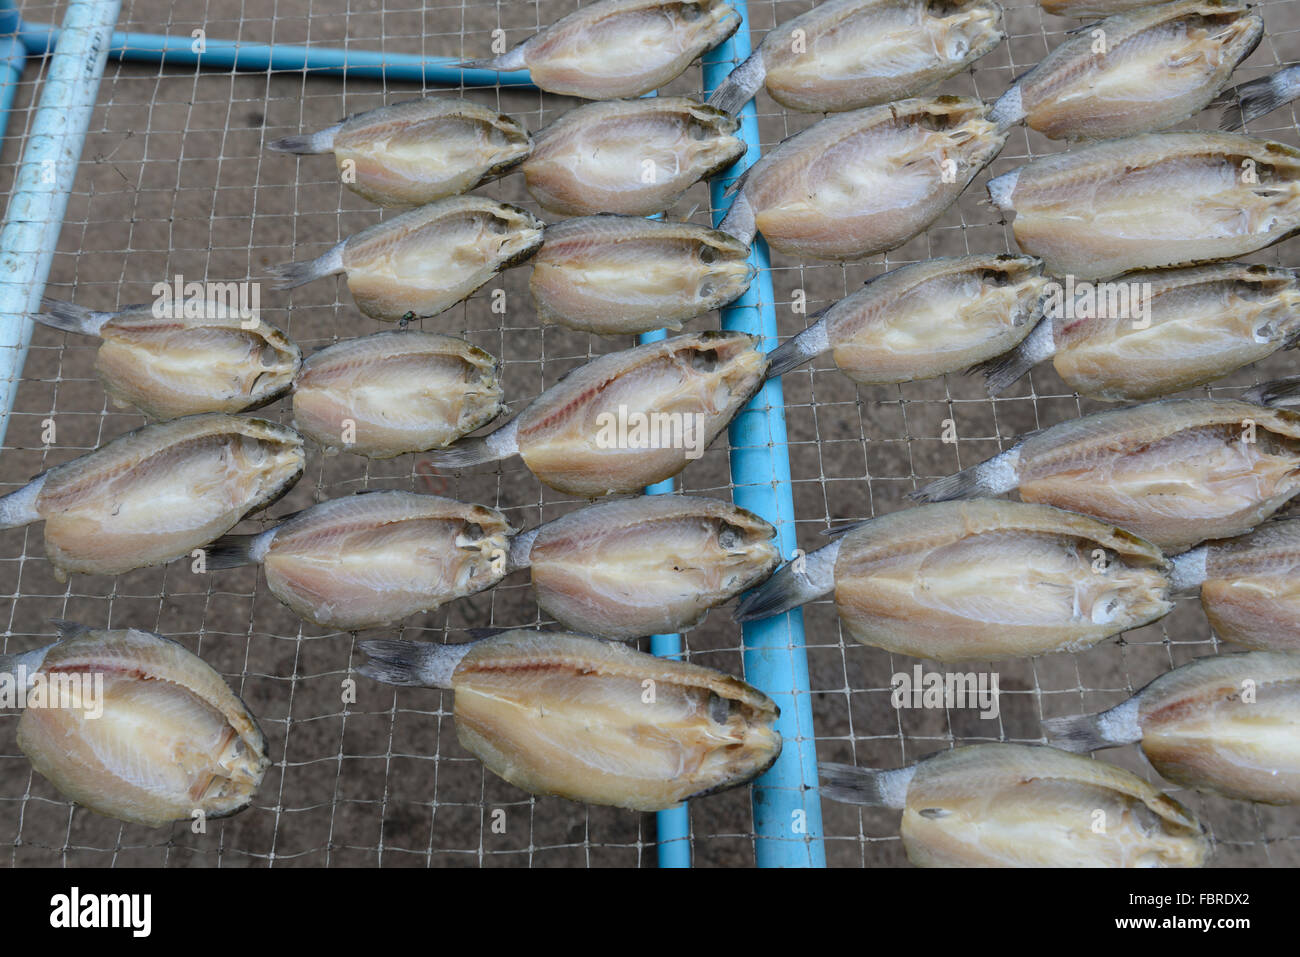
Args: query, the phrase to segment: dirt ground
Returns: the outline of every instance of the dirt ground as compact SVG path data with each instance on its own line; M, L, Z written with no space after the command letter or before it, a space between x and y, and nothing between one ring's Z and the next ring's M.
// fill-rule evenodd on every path
M525 575L392 629L351 636L302 623L273 597L254 568L194 575L186 562L110 577L53 578L36 527L0 532L0 618L6 615L4 652L22 651L49 641L52 617L106 627L136 626L179 638L229 678L261 720L275 761L251 809L196 836L185 825L156 831L122 824L70 806L31 768L15 744L16 715L0 713L0 863L32 865L315 866L653 866L654 817L529 796L489 774L456 743L449 698L441 692L391 688L357 677L355 703L343 704L343 685L360 659L358 636L464 641L464 629L542 624ZM152 284L180 273L187 280L261 279L275 262L310 258L381 217L376 208L340 186L330 157L289 157L263 149L273 138L329 125L345 115L420 94L419 85L283 74L200 73L189 67L109 62L46 294L104 310L151 299ZM1068 393L1052 371L1036 371L994 403L971 377L857 389L824 359L784 377L798 544L815 549L827 524L910 507L904 496L923 481L980 461L1028 431L1099 408ZM896 711L889 703L890 676L918 663L846 639L827 601L805 609L818 758L888 768L950 746L984 740L1042 742L1041 718L1110 706L1170 667L1219 649L1196 602L1189 598L1166 620L1077 654L967 667L1001 676L1001 716L988 722L971 711ZM281 0L262 6L217 0L193 5L141 0L124 4L119 28L255 42L296 43L425 55L484 55L498 26L512 45L577 5L576 0L400 6L392 0ZM0 481L8 488L144 422L140 415L111 406L93 373L94 344L37 327L0 460ZM986 198L986 180L1060 146L1017 128L1003 153L929 231L888 255L845 266L773 258L772 282L782 338L805 327L798 300L812 313L886 269L939 255L1016 249L1008 227ZM312 450L306 476L270 517L364 488L406 488L498 506L520 527L532 527L580 504L542 487L517 461L435 476L417 454L380 462ZM462 335L502 359L505 389L514 410L587 358L632 344L539 326L526 293L526 266L506 272L467 302L422 327ZM1177 791L1213 832L1216 864L1295 865L1300 859L1300 813ZM306 351L381 328L358 313L341 279L283 292L262 286L263 317L285 329ZM1007 7L1010 40L940 89L992 99L1076 25L1021 1ZM863 810L823 801L827 856L833 866L905 866L896 812ZM692 802L692 843L696 866L751 866L753 825L748 788ZM1248 80L1300 59L1300 2L1261 3L1270 36L1236 76ZM740 630L723 608L685 637L689 660L741 674ZM531 91L469 89L464 96L499 108L537 131L577 102ZM0 189L11 185L43 66L29 63L0 158ZM729 497L727 449L721 440L678 480L682 491ZM785 112L761 93L758 104L764 149L819 118ZM1231 395L1254 382L1297 370L1290 352L1223 379L1212 394ZM801 1L751 4L755 37L811 5ZM1295 116L1288 107L1257 123L1251 131L1295 145ZM517 175L483 188L484 193L538 211ZM709 194L698 185L673 212L707 222ZM1158 781L1136 749L1124 747L1104 757ZM1292 240L1250 259L1293 266L1300 241ZM63 5L26 3L27 21L58 22ZM668 92L700 92L701 73L694 65ZM506 291L506 316L489 311L491 290ZM954 420L958 442L942 442L943 420ZM40 434L52 418L58 439L47 447ZM505 833L491 828L494 810L505 809ZM717 327L715 314L696 319L691 328ZM263 413L288 422L283 401Z

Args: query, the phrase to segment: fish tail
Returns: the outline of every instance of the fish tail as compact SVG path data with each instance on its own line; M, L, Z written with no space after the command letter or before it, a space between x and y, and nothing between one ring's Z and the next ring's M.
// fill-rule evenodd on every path
M803 331L785 342L768 355L769 363L766 378L771 379L783 375L807 361L824 352L830 347L825 319L820 319Z
M745 596L736 607L733 617L737 622L747 622L765 618L791 610L830 592L834 586L834 565L841 543L836 541L807 555L798 557L780 569L762 585Z
M981 373L985 376L987 393L991 396L997 396L1021 378L1035 365L1054 354L1055 349L1051 319L1045 319L1040 321L1031 333L1011 351L999 357L977 364L970 369L969 373Z
M516 419L488 435L463 438L442 449L428 453L427 462L436 468L454 470L501 460L508 457L518 451L516 440L518 425Z
M324 277L344 272L343 257L344 240L321 256L309 261L284 263L273 266L268 270L272 278L279 280L274 288L279 289L290 289Z
M333 151L334 138L344 125L340 123L314 133L294 135L274 140L266 145L268 150L298 154L319 154Z
M754 96L764 83L766 74L766 64L760 47L730 73L708 99L707 104L734 116Z
M256 559L251 554L254 543L261 534L229 534L219 538L204 549L204 560L207 570L218 570L239 567L255 563Z
M1170 577L1171 589L1176 592L1190 592L1196 590L1207 578L1208 549L1206 545L1185 552L1169 559L1173 567Z
M989 115L989 119L996 124L999 132L1004 132L1026 116L1020 85L1016 83L1006 91L994 104Z
M913 500L928 503L939 502L985 495L998 495L1013 489L1018 485L1016 470L1018 462L1018 449L1013 448L980 464L932 482L908 494Z
M743 243L751 244L757 231L755 211L744 193L740 192L717 229L734 237Z
M0 498L0 529L21 527L40 520L41 515L37 507L39 496L45 481L45 472L24 486Z
M1239 131L1246 123L1259 118L1287 104L1300 95L1300 70L1293 66L1267 77L1236 86L1224 92L1210 106L1224 106L1220 119L1220 128L1226 131Z
M868 769L844 764L823 762L819 764L820 789L823 796L839 802L867 806L899 809L905 806L907 786L915 772L915 767L885 770Z
M102 326L115 314L96 311L65 301L42 297L41 304L42 312L31 317L43 325L69 333L91 336L97 336Z
M1069 716L1043 719L1043 727L1049 744L1066 751L1078 753L1085 753L1112 746L1100 728L1100 714Z
M358 669L361 674L374 680L391 685L450 688L452 672L470 648L471 644L447 645L399 640L368 640L360 643L360 647L369 657Z
M1291 376L1262 383L1249 390L1241 396L1244 401L1271 407L1296 405L1300 404L1300 376Z

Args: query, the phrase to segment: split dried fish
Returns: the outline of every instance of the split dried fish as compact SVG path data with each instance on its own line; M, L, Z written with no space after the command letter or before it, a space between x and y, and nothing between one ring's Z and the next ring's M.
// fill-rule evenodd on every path
M828 112L851 110L912 96L959 72L996 47L1005 37L1001 7L989 0L956 0L950 3L933 0L829 0L769 31L759 48L720 85L709 101L734 115L762 86L780 104L799 111Z
M467 298L499 272L528 260L542 244L544 224L520 208L478 196L457 196L437 201L390 218L353 235L314 260L282 264L271 269L281 289L292 288L331 275L346 273L348 286L359 309L372 318L389 321L437 315Z
M302 438L295 431L266 420L215 413L186 417L128 432L94 451L42 473L25 486L0 499L0 528L15 528L43 520L46 553L60 581L69 573L114 574L175 560L227 532L244 517L275 502L301 477L305 462Z
M676 78L699 56L733 34L742 22L739 13L723 0L600 0L587 4L500 56L461 62L460 67L505 71L528 70L532 82L543 91L592 99L607 99L642 96Z
M1132 773L1112 765L1052 748L989 742L934 754L909 767L884 771L822 763L823 795L847 803L902 809L901 836L909 860L921 867L1202 867L1210 853L1209 841L1194 813Z
M1130 270L1232 258L1265 248L1300 228L1300 149L1236 134L1190 131L1153 133L1090 144L1044 157L989 181L988 190L996 207L1015 214L1014 233L1021 250L1043 259L1050 274L1090 279L1103 278Z
M571 372L537 398L506 425L485 436L462 439L445 451L430 453L435 467L453 469L500 460L518 454L538 479L559 491L592 498L617 492L631 493L675 475L700 454L762 385L767 362L756 338L737 332L708 331L674 337L602 356Z
M832 592L843 627L859 642L899 653L938 660L993 659L1082 650L1108 637L1156 620L1170 611L1168 564L1155 546L1127 532L1082 515L1042 505L977 499L901 511L864 522L837 540L788 565L740 602L735 618L742 622L779 614Z
M663 222L633 217L604 215L574 219L547 228L544 244L534 260L530 288L540 320L602 335L637 334L661 328L679 329L683 322L729 303L745 292L757 272L748 260L750 248L724 232L688 223Z
M467 644L441 645L369 640L360 646L371 657L360 673L385 683L453 689L457 735L461 745L503 779L531 793L642 811L663 810L687 799L745 784L771 766L781 751L781 737L774 725L779 712L773 701L747 684L713 669L645 654L623 645L565 633L515 630Z
M534 144L524 126L507 116L465 100L430 97L403 102L357 114L319 132L276 140L267 146L271 150L300 154L333 153L344 184L363 197L384 206L419 205L471 190L511 171L529 156Z
M1007 127L1023 118L1030 127L1053 139L1097 139L1126 136L1177 125L1205 108L1226 83L1234 68L1256 48L1265 30L1262 16L1234 0L1178 0L1109 17L1054 49L1042 62L1019 78L994 106L992 118Z
M998 395L1038 363L1050 358L1058 375L1080 395L1109 400L1138 400L1162 396L1207 383L1294 344L1300 336L1300 291L1294 271L1276 267L1230 263L1182 269L1129 273L1107 284L1057 284L1047 309L1049 316L1007 356L983 364L990 395Z
M220 298L196 304L195 315L185 315L183 307L166 306L156 310L153 304L132 305L118 312L97 312L67 302L43 299L44 312L31 317L42 324L69 333L97 337L101 340L94 366L107 394L120 406L132 405L152 419L162 420L206 412L245 412L271 403L287 392L301 363L301 351L278 327L262 321L256 314L242 315Z
M656 494L592 505L515 537L510 548L510 569L530 567L535 596L541 609L567 627L595 635L621 639L683 631L698 624L710 610L768 577L779 562L773 526L746 510L708 498Z
M1040 0L1040 5L1046 12L1063 17L1088 18L1103 18L1116 14L1149 6L1148 0Z
M265 739L253 715L217 672L177 642L137 629L99 630L69 622L57 622L62 640L29 653L0 656L0 673L15 681L58 683L77 690L41 707L27 706L18 724L17 743L35 769L69 799L99 814L151 827L194 818L197 811L207 818L224 817L248 807L269 765ZM80 686L81 679L93 679L98 688Z
M606 213L646 216L667 210L696 182L722 171L746 152L745 143L735 135L740 123L734 117L688 97L654 97L587 104L566 113L535 136L536 149L522 167L529 192L546 211L578 216Z
M836 260L852 260L897 247L925 229L950 206L979 171L1000 151L1007 137L989 117L989 107L970 97L941 96L906 100L829 117L788 139L749 169L727 192L739 191L720 228L748 244L759 231L773 248L790 255Z
M1246 123L1262 117L1294 101L1300 94L1300 65L1285 68L1272 75L1236 86L1224 93L1214 104L1224 107L1221 117L1221 128L1230 131L1240 130Z
M1185 787L1213 791L1231 798L1278 805L1300 803L1300 655L1257 651L1196 659L1156 679L1124 703L1099 714L1048 719L1043 723L1050 740L1072 751L1089 751L1139 742L1147 759L1161 776Z
M1020 344L1042 316L1050 279L1042 275L1042 262L1029 256L976 255L936 259L892 270L868 282L862 290L830 306L815 323L770 354L769 377L780 375L829 350L838 368L855 381L870 384L907 382L963 371Z
M1018 490L1022 500L1045 503L1098 517L1127 529L1171 552L1182 551L1203 540L1239 535L1265 520L1300 491L1300 415L1236 400L1218 399L1173 399L1093 414L1033 433L1008 450L980 464L926 486L912 496L931 502Z
M506 573L511 528L498 510L439 497L396 490L379 490L327 501L295 514L283 523L258 534L225 536L207 549L207 568L214 570L261 563L270 591L301 618L323 626L348 631L391 624L495 585Z
M308 357L293 390L293 425L329 452L342 449L376 459L443 447L493 420L504 408L495 358L460 338L404 329L341 341Z

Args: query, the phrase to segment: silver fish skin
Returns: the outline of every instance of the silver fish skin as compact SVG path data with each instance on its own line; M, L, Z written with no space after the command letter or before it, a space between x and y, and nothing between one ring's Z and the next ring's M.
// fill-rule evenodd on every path
M1048 504L1094 516L1135 533L1172 554L1208 539L1240 535L1262 522L1300 492L1300 415L1236 400L1220 399L1171 399L1092 414L1033 433L1000 455L911 493L918 501L939 501L1018 490L1021 500Z
M787 255L832 260L854 260L899 246L926 228L948 208L975 176L1001 149L1007 136L989 118L989 107L973 97L944 96L906 100L832 116L788 139L754 165L730 189L739 193L719 228L747 243L760 231L772 247Z
M431 611L448 602L492 587L506 574L511 526L497 509L397 490L380 490L322 502L259 534L225 536L208 548L207 567L212 571L253 563L262 564L269 590L300 617L323 627L352 631L393 624L414 614Z
M505 409L496 359L461 338L405 329L341 341L308 357L293 388L293 424L301 433L321 446L328 454L342 449L372 458L384 458L446 446L491 421Z
M277 327L260 319L256 314L243 315L219 297L194 304L192 316L169 300L156 309L154 304L133 305L116 312L100 312L48 298L42 300L43 312L32 317L37 322L62 331L101 339L94 366L106 392L118 406L133 406L155 421L208 412L244 412L269 404L287 393L302 362L300 349Z
M518 122L498 112L461 99L430 97L393 104L353 115L340 123L313 134L283 138L267 145L270 150L301 154L333 153L344 184L363 197L384 206L420 205L470 190L509 173L530 155L533 145L529 132Z
M400 214L355 234L315 260L282 264L270 270L283 290L332 275L346 273L348 287L360 311L377 320L391 321L434 316L465 300L495 275L530 258L542 244L544 224L523 209L479 196L454 196Z
M1228 263L1172 270L1139 271L1121 276L1103 288L1089 284L1081 295L1094 295L1094 305L1067 315L1065 287L1057 283L1047 305L1048 318L1011 353L983 364L990 395L998 395L1037 364L1050 358L1059 376L1080 395L1112 401L1152 399L1202 385L1295 344L1300 332L1300 288L1294 271L1271 266Z
M718 87L709 102L734 115L761 87L786 108L814 112L840 112L910 97L958 73L996 47L1005 37L1001 7L990 0L960 0L950 5L923 0L829 0L771 30L755 52Z
M40 707L27 707L18 723L17 743L37 772L49 780L65 797L101 815L154 828L176 821L191 821L196 811L211 819L230 815L248 807L270 764L264 737L253 715L217 672L177 642L137 629L99 630L68 622L56 622L64 637L56 643L25 655L0 656L0 675L26 676L31 687L38 672L49 687L87 677L102 682L102 689Z
M1294 101L1300 94L1300 64L1283 69L1267 77L1239 85L1228 90L1217 99L1213 105L1224 107L1220 119L1220 128L1229 131L1240 130L1247 123L1260 118Z
M1237 65L1255 49L1265 30L1262 16L1236 0L1178 0L1109 17L1055 48L1042 62L1018 79L993 107L993 119L1006 126L1024 119L1028 126L1053 139L1100 139L1126 136L1174 126L1199 112L1215 98Z
M372 658L359 669L364 675L389 684L453 689L457 734L460 744L494 773L530 793L640 811L662 810L692 798L745 784L771 766L781 751L781 737L774 724L780 711L768 697L742 681L709 668L648 655L618 643L561 632L514 630L462 645L419 644L401 641L364 641L360 647Z
M770 356L769 377L780 375L829 350L837 367L857 383L876 384L907 382L960 372L1018 346L1041 319L1050 279L1042 274L1042 262L1032 257L1002 254L943 258L901 267L870 280L864 288L829 307L813 325L779 347Z
M59 581L70 573L116 574L184 557L233 528L242 518L269 505L286 493L301 477L305 462L302 437L292 429L261 419L214 413L185 417L128 432L92 452L42 473L21 489L0 498L0 528L13 528L44 520L45 550Z
M585 104L567 113L535 135L536 149L522 167L529 192L547 212L576 216L612 213L645 217L668 209L695 183L727 168L747 150L736 134L740 122L732 116L689 97L666 96Z
M1071 751L1089 751L1139 742L1147 759L1162 777L1188 788L1212 791L1234 799L1278 805L1300 804L1300 655L1277 652L1255 651L1197 659L1160 676L1124 703L1099 714L1048 719L1043 722L1050 741Z
M977 499L900 511L864 522L835 542L782 569L740 603L735 617L741 622L778 614L832 591L843 628L859 642L893 652L942 661L1002 659L1084 649L1108 637L1156 620L1170 611L1168 565L1158 548L1120 529L1071 512L1042 505Z
M591 505L541 526L517 539L527 550L512 545L512 566L517 551L524 552L518 560L530 568L535 596L542 611L574 631L618 639L684 631L697 625L710 610L768 577L779 562L773 526L746 510L713 499L691 496L653 495Z
M573 371L533 401L513 421L485 436L462 439L446 450L429 454L435 467L455 469L520 455L532 473L555 490L591 498L617 493L632 493L676 475L704 450L762 385L767 362L756 338L740 332L709 331L672 337L599 357Z
M821 764L824 796L849 803L902 809L901 836L909 861L920 867L1203 867L1210 853L1210 844L1193 812L1127 770L1052 748L988 742L934 754L913 765L895 770L879 771L838 764Z
M1130 270L1190 264L1238 257L1276 243L1300 227L1300 149L1236 134L1189 131L1153 133L1094 143L1047 156L991 180L987 186L994 204L1005 212L1015 212L1014 235L1022 251L1043 258L1048 273L1085 279L1107 278Z
M733 34L742 22L739 13L723 0L597 0L564 17L499 57L463 61L459 66L508 72L527 69L534 84L544 91L596 100L638 97L662 86L683 73L696 58Z
M1094 19L1103 18L1149 6L1148 0L1040 0L1040 5L1044 11L1062 17L1087 18Z
M529 286L540 320L599 335L637 334L661 328L676 330L686 321L727 304L745 292L757 272L748 260L750 248L725 232L689 223L663 222L636 217L603 215L573 219L547 227L545 241L535 258Z

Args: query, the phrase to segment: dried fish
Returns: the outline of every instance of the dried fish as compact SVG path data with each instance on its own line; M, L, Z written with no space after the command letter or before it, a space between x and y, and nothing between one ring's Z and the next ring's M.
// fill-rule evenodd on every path
M990 0L829 0L769 31L759 48L718 87L709 102L735 114L762 86L780 104L799 111L828 112L851 110L912 96L959 72L996 47L1004 37L1002 9Z
M510 568L530 567L536 599L542 610L565 626L586 633L621 639L682 631L697 625L710 610L768 577L779 561L773 526L748 511L713 499L690 496L654 495L591 505L518 536L511 544Z
M510 172L528 157L534 145L526 129L518 122L498 112L465 100L437 97L402 102L352 115L339 123L315 133L278 139L267 145L270 150L300 154L333 153L344 184L363 197L384 206L419 205L468 191Z
M688 223L661 222L634 217L603 215L570 220L547 228L544 245L535 258L529 286L541 321L603 335L637 334L660 328L679 329L683 322L733 301L747 290L757 271L748 261L749 247L724 232Z
M1202 867L1210 853L1209 841L1194 813L1132 773L1112 765L1051 748L989 742L938 753L906 768L882 771L822 763L823 795L848 803L902 809L901 836L909 860L921 867Z
M1101 18L1124 12L1141 8L1150 5L1149 0L1040 0L1040 4L1045 12L1064 17L1087 18Z
M31 317L41 324L70 333L101 338L94 367L106 391L118 406L132 405L152 419L161 420L205 412L243 412L269 404L287 392L301 363L301 351L277 326L261 321L257 313L242 314L223 298L196 303L189 313L169 299L159 304L132 305L115 313L94 311L66 302L43 298L44 312Z
M1041 318L1050 280L1042 275L1041 261L1023 255L973 255L961 257L937 259L895 269L871 280L863 289L829 307L815 323L770 354L769 377L781 375L823 352L830 351L837 367L856 382L875 384L906 382L959 372L1017 346Z
M1042 505L977 499L901 511L864 522L837 540L787 565L739 603L735 618L742 622L778 614L832 592L843 627L859 642L899 653L938 660L993 659L1082 650L1105 638L1156 620L1170 611L1168 564L1155 546L1123 530L1074 513Z
M518 453L538 479L559 491L593 498L617 492L631 493L675 475L701 453L762 385L767 362L756 338L742 333L709 331L670 338L599 357L572 372L533 401L509 423L486 436L463 439L429 458L436 467L453 469L505 459Z
M393 217L353 235L314 260L281 264L270 271L280 282L277 288L290 288L343 272L359 310L375 319L392 321L437 315L465 299L501 271L526 261L542 245L544 224L523 209L479 196L457 196L437 201Z
M1230 263L1180 269L1129 273L1105 284L1067 282L1053 286L1047 306L1048 317L1008 355L983 364L990 394L995 396L1048 357L1067 386L1082 395L1107 400L1137 400L1159 397L1204 384L1292 345L1300 338L1300 288L1294 271L1271 266Z
M0 656L0 676L25 687L29 696L38 683L62 688L61 695L47 695L39 707L30 700L18 724L17 743L35 769L68 798L96 813L155 828L176 821L227 816L248 807L270 763L263 734L252 714L216 671L177 642L137 629L99 630L69 622L57 622L62 640L29 653Z
M1236 134L1190 131L1153 133L1095 143L1043 157L988 182L991 199L1003 211L1015 213L1014 234L1022 251L1041 257L1050 274L1088 279L1103 278L1130 270L1232 258L1269 246L1300 228L1300 149Z
M267 420L214 413L186 417L128 432L96 450L44 472L22 488L0 498L0 528L15 528L43 520L46 553L60 581L69 573L114 574L170 561L186 555L230 530L243 517L275 502L299 480L305 465L302 438L295 431Z
M327 501L297 513L281 524L255 535L226 535L207 549L206 565L210 571L254 563L262 564L270 591L301 618L326 627L351 631L393 623L495 585L506 573L511 526L496 509L397 490L379 490Z
M1213 791L1231 798L1278 805L1300 803L1300 655L1259 651L1197 659L1157 678L1124 703L1099 714L1048 719L1043 724L1051 741L1071 751L1089 751L1139 742L1146 757L1161 776L1185 787Z
M1237 65L1255 49L1264 33L1263 17L1236 0L1177 0L1112 16L1058 46L1042 62L1019 78L994 106L992 117L1005 126L1021 121L1052 139L1068 139L1120 137L1174 126L1199 112L1213 100Z
M712 669L642 653L620 644L565 633L515 630L467 644L439 645L392 641L365 641L361 646L371 657L360 672L383 683L454 689L454 712L459 743L501 778L531 793L642 811L662 810L685 800L747 783L771 766L781 751L781 737L774 724L779 712L772 700L744 682Z
M1285 68L1269 76L1239 85L1225 92L1213 104L1224 108L1221 117L1221 128L1230 131L1240 130L1246 123L1262 117L1300 97L1300 65Z
M746 151L745 143L735 135L740 122L727 114L688 97L655 97L587 104L568 112L537 134L535 153L521 166L530 193L546 211L576 216L610 213L644 217L670 208L691 185L728 167Z
M640 96L662 86L682 73L696 58L733 34L742 22L739 13L724 0L597 0L580 8L500 56L461 62L460 67L506 71L527 70L534 85L548 92L599 100Z
M330 452L342 449L376 459L443 447L493 420L504 408L495 358L460 338L405 329L341 341L310 356L293 388L293 426Z
M1125 528L1171 552L1182 551L1201 541L1243 534L1275 512L1300 491L1300 415L1236 400L1218 399L1173 399L1093 414L1034 432L997 457L921 488L913 497L931 502L1018 490L1023 501L1042 502L1091 515Z
M989 106L969 97L942 96L903 100L883 106L834 115L793 136L755 164L729 189L739 193L719 228L747 243L760 231L773 248L790 255L836 260L856 259L899 246L931 224L952 204L972 179L1001 149L1007 136L989 119Z

